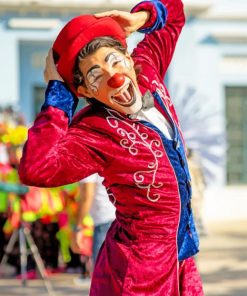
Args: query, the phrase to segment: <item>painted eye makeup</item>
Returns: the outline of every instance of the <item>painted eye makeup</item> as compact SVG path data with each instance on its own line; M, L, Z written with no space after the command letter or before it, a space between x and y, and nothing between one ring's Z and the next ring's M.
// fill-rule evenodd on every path
M103 75L101 71L97 70L94 70L88 74L87 79L89 83L89 86L91 90L94 94L97 94L99 90L99 85L103 77Z
M123 65L124 65L124 57L121 56L116 53L112 53L109 58L108 63L113 66L114 66L120 63Z
M89 83L89 84L93 84L99 80L102 76L102 75L101 71L92 71L94 72L90 72L87 77L87 79Z
M98 80L102 78L102 75L97 75L99 76L90 76L92 77L88 78L89 84L93 84L97 82Z

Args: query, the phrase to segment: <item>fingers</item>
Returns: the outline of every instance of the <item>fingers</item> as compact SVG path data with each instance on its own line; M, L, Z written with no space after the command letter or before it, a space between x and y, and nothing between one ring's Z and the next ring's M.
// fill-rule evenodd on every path
M47 84L49 80L56 80L63 81L62 77L61 77L57 71L56 65L55 65L53 57L53 52L52 48L51 48L48 53L48 54L46 58L46 62L44 72L44 79Z
M95 14L95 17L100 18L106 17L110 17L116 21L120 26L123 30L125 32L126 36L130 35L130 33L134 32L135 26L135 19L132 13L126 12L127 11L114 10L110 10L112 11L108 11L100 13Z
M82 232L77 232L79 233L72 233L71 242L71 244L70 245L73 252L76 253L80 254L81 253L82 243L83 236Z
M44 72L43 73L44 80L47 85L49 81L47 69L45 68Z
M72 245L71 243L71 248L74 253L80 254L81 252L81 250L79 246L75 244Z
M119 16L120 12L117 10L112 10L110 11L103 12L101 13L97 13L93 15L97 18L108 17L115 17Z
M53 64L55 66L54 60L53 57L53 51L51 47L48 52L48 54L46 58L46 62L50 64Z
M52 50L51 48L50 48L46 57L45 65L44 74L44 79L46 83L48 83L50 76L49 78L50 69L53 63L54 63L53 58L51 60Z

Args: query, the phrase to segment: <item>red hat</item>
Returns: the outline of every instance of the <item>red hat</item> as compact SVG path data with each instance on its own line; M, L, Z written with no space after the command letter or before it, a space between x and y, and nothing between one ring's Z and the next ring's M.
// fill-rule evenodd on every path
M94 39L98 37L110 36L118 40L126 48L126 43L125 34L121 27L116 21L109 17L97 18L92 15L81 15L69 21L63 28L58 35L53 45L53 49L58 71L59 73L66 83L75 94L78 94L73 84L73 73L76 59L81 49Z

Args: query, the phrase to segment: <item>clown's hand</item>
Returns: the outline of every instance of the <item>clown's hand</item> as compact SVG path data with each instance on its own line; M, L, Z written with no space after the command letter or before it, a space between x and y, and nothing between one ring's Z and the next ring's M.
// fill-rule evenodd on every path
M113 11L109 11L95 14L94 16L98 18L106 17L110 17L114 19L121 26L127 37L132 33L136 31L140 28L148 21L150 16L150 12L146 11L141 11L134 13L124 12L126 11L111 10Z
M46 58L46 63L44 71L44 79L47 84L49 80L56 80L63 81L62 77L59 74L57 70L56 66L54 62L53 56L53 52L52 49L50 49Z

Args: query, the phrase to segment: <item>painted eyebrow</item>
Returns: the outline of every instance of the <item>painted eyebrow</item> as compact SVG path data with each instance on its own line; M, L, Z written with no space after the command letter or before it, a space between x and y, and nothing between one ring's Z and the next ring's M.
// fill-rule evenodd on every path
M86 77L87 77L89 73L95 69L97 69L101 67L99 65L95 65L91 67L87 72Z
M101 67L99 65L95 65L91 67L87 72L86 76L88 76L89 73L95 69L97 69ZM112 54L113 56L115 53L116 52L111 52L105 57L104 61L105 59L105 62L108 62Z
M114 55L116 53L114 52L110 52L105 58L105 62L109 62L107 61L110 59L111 55Z

